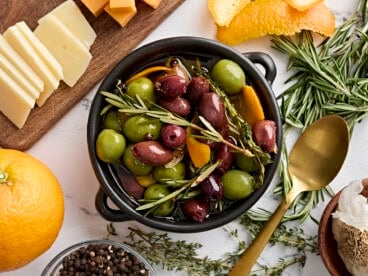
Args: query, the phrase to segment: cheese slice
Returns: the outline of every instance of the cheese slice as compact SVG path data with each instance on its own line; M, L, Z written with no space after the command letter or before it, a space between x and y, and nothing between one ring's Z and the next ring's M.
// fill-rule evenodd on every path
M44 87L44 84L40 77L36 74L20 55L11 47L2 35L0 35L0 52L15 68L21 72L28 81L39 91L43 91Z
M5 71L0 68L0 111L11 121L19 128L23 127L27 119L29 114L35 103L35 100L30 96L15 82L7 75Z
M77 38L81 40L81 42L87 47L88 51L94 42L96 38L96 33L86 19L77 5L73 0L68 0L61 4L53 10L50 13L60 20Z
M34 33L37 37L49 50L61 65L63 69L64 76L63 81L70 87L74 86L79 79L86 70L92 58L92 55L78 38L74 36L64 24L52 14L48 14L39 21L39 24Z
M103 11L105 6L108 5L109 1L110 0L81 0L81 1L95 17L98 17Z
M8 28L4 34L4 37L8 42L28 64L33 70L42 80L44 83L44 88L42 92L36 102L38 106L42 106L46 100L59 85L59 80L52 72L45 63L32 46L28 41L16 27L12 26L13 27Z
M133 11L136 10L135 1L136 0L110 0L109 5L111 9L122 9L129 10Z
M15 24L15 26L29 42L37 53L41 58L47 65L48 67L59 80L63 78L63 73L62 68L61 66L48 50L37 38L25 22L22 21Z
M11 78L23 89L34 99L38 98L41 92L41 90L37 90L37 89L14 65L5 57L0 53L0 68Z
M137 10L136 8L132 10L128 9L127 10L117 9L112 9L108 4L106 7L105 5L105 10L116 22L120 24L121 28L122 27L126 26L129 21L134 17L137 12Z

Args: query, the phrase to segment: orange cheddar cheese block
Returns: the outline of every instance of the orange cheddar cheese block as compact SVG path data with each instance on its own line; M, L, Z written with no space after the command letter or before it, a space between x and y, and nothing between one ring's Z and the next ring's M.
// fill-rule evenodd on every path
M110 0L109 4L111 9L116 9L129 10L133 11L136 10L135 4L135 0Z
M122 27L126 26L129 21L136 15L137 11L135 5L133 10L126 9L128 10L116 9L112 9L108 4L104 9L118 24Z
M81 1L89 10L95 17L98 17L103 11L106 5L108 5L109 1L110 0L81 0Z
M148 5L152 7L153 9L157 9L160 4L162 1L163 0L143 0L143 2L144 2Z

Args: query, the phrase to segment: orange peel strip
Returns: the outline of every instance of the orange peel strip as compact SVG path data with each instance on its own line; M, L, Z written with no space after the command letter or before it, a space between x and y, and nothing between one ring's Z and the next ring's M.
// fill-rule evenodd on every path
M150 74L155 73L161 71L168 72L172 71L172 68L165 66L151 66L153 67L149 67L141 71L129 78L129 79L125 82L128 83L132 81L141 77L144 77Z
M283 0L255 0L246 6L232 21L229 27L217 26L217 37L219 41L227 44L234 45L253 38L258 38L267 35L293 35L304 30L309 30L328 37L332 35L335 29L335 16L324 4L320 4L306 11L299 11L291 7Z
M242 97L242 112L241 114L250 126L253 126L255 122L260 121L265 119L264 111L259 98L252 86L245 85L242 90L241 99Z

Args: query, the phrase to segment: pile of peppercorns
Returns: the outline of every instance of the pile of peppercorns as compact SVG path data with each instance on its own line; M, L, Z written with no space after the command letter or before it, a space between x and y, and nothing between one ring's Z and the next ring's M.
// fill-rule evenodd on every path
M77 276L88 275L109 275L114 276L137 275L148 275L148 270L138 257L123 249L110 244L92 244L85 247L81 247L63 258L62 262L62 266L59 270L60 276L69 276L73 275Z

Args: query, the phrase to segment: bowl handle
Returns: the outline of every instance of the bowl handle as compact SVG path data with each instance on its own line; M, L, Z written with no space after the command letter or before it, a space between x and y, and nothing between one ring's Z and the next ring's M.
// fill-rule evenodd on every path
M241 54L250 60L253 63L261 65L265 70L265 77L270 84L272 84L275 79L277 71L276 65L270 55L260 52L249 52Z
M124 221L131 220L131 218L126 214L120 210L113 209L108 206L108 202L107 201L108 197L106 193L100 188L96 195L95 202L96 209L97 209L104 219L111 221L119 222Z

